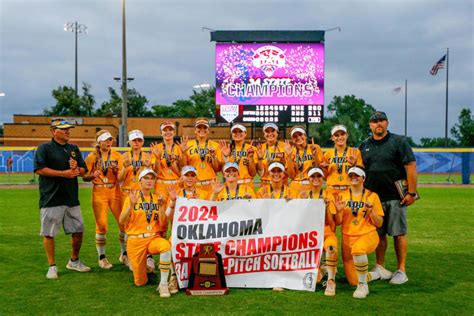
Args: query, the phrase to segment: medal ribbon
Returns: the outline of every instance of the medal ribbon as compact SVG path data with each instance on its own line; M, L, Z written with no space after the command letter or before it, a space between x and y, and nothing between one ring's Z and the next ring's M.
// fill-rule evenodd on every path
M340 163L339 164L337 148L335 146L335 156L337 171L340 174L342 174L344 159L345 158L347 153L348 148L346 145L346 149L345 147L342 158Z
M198 140L196 138L196 143L198 150L199 155L202 162L204 162L208 147L208 140L206 140L205 148L204 149L203 154Z
M300 159L299 153L299 149L297 149L296 156L296 163L299 171L302 172L304 163L307 159L306 160L307 147L308 146L306 146L303 153L303 157L301 158Z
M240 152L239 150L239 154L237 154L237 148L235 147L233 151L234 162L237 162L235 163L240 164L241 158L242 160L243 155L241 155L244 150L245 146L245 141L242 146Z
M283 195L285 188L285 186L283 185L281 190L280 191L280 197L279 195L278 199L281 199ZM275 198L273 194L273 192L274 190L272 185L270 183L270 188L272 200L273 199Z
M100 164L102 171L102 172L105 177L108 171L109 163L110 161L111 151L109 150L107 158L107 162L106 160L105 165L103 163L102 154L100 154Z
M135 161L133 155L133 151L130 152L131 156L133 169L134 176L136 177L137 173L141 166L142 151L141 150L137 161Z
M359 209L358 207L356 211L355 208L354 203L352 195L352 191L353 190L349 189L350 195L350 199L352 215L355 217L359 216L358 215ZM365 192L365 187L362 192L362 194L359 203L361 203L363 199Z
M166 161L167 166L170 167L171 163L170 155L168 155L166 148L166 144L163 143L164 153L164 155L163 155ZM171 154L173 153L174 145L175 145L173 142L170 153Z
M227 200L235 200L238 196L240 184L238 184L235 192L234 198L232 198L229 190L227 186L226 187L227 196Z
M323 190L321 189L320 189L319 198L320 199L323 197L322 192L323 194ZM311 199L313 199L313 191L310 191L310 195L309 193Z
M271 154L268 149L268 144L266 144L266 153L264 158L266 158L270 164L272 161L273 163L274 157L271 157ZM278 141L276 141L275 145L272 147L274 147L274 151L273 152L274 156L276 156L276 153L278 149Z
M151 217L152 219L153 209L153 198L151 192L150 193L150 201L148 209L147 210L146 204L147 206L145 198L141 190L139 190L142 201L142 203L145 213L147 222L150 223Z

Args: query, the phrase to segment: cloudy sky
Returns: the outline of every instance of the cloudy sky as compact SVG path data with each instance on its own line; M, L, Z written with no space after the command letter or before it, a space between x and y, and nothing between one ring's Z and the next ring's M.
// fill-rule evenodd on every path
M329 103L333 96L352 94L388 114L392 132L404 134L404 93L394 94L393 89L402 85L408 78L408 134L417 139L424 137L444 137L445 103L445 69L441 70L436 77L428 74L433 64L449 50L449 125L456 123L460 110L464 107L473 108L474 68L474 0L425 1L401 0L344 1L248 0L235 1L221 0L210 1L180 0L169 1L153 0L128 0L126 4L127 16L127 54L128 76L136 79L130 84L150 100L150 104L170 104L177 99L186 98L192 93L193 85L201 83L214 83L214 47L208 31L202 31L202 26L219 30L324 30L340 26L342 31L331 31L326 34L325 104ZM108 99L107 87L120 87L112 78L121 76L121 0L0 0L0 91L6 94L0 98L1 115L0 122L11 123L13 114L40 114L43 108L55 104L50 91L61 85L74 86L74 34L63 31L64 23L76 21L88 27L88 34L79 36L79 82L90 83L98 105Z

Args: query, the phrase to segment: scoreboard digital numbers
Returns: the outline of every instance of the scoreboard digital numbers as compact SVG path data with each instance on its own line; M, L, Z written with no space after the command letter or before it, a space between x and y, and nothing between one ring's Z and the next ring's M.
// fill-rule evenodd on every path
M279 123L322 123L323 119L323 105L221 105L217 107L217 122L220 123L236 122L259 123L265 123L270 122Z

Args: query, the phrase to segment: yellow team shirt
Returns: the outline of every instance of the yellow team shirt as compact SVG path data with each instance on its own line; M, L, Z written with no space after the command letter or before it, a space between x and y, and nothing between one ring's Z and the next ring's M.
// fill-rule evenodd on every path
M148 195L147 196L143 195L144 200L140 194L139 199L130 212L130 217L126 229L126 233L129 235L133 235L147 233L156 233L166 231L163 227L167 227L167 218L164 209L164 205L159 205L158 202L161 196L152 193L152 196ZM122 212L126 210L131 204L129 196L125 200ZM147 215L148 213L148 220L147 221Z
M324 161L328 162L328 172L326 182L326 184L331 186L335 185L342 186L349 186L350 184L349 179L347 173L350 167L353 167L347 162L347 158L350 154L352 149L356 151L356 165L363 166L363 163L360 151L356 148L346 147L347 151L344 156L344 151L341 152L337 151L337 160L335 153L336 148L329 149L325 152L324 157ZM341 173L338 172L338 164L342 164Z
M142 150L140 159L140 155L135 155L132 157L131 151L123 154L122 159L128 156L132 163L127 169L125 175L122 185L122 189L135 190L140 190L140 185L138 179L140 172L145 168L144 163L145 160L148 159L150 160L150 169L155 162L155 157L146 152Z
M326 200L328 197L327 191L322 189L321 188L320 193L316 193L316 194L310 190L308 191L303 191L299 194L298 198L301 199L321 199ZM328 224L327 226L325 222L324 229L325 236L332 232L332 228ZM329 212L330 214L335 215L336 213L336 209L331 207L329 207ZM332 203L331 199L329 203ZM325 207L328 208L328 206Z
M254 160L256 171L257 169L258 158L256 152L256 148L248 144L244 143L244 145L239 148L235 146L229 158L229 161L238 163L239 167L239 175L238 179L240 180L253 179L249 172L249 163L250 158L248 156L248 152L247 152L250 148L254 148L253 162Z
M155 159L155 163L159 163L159 167L160 167L158 175L158 179L165 180L178 180L180 177L180 170L175 170L170 163L168 167L168 162L172 163L173 162L180 159L182 154L181 148L177 144L173 144L172 148L167 148L166 155L164 150L165 146L163 142L158 145L158 149L162 152L162 156L160 160L156 162L156 156ZM168 156L168 159L165 157Z
M237 188L237 192L231 191L232 190L227 191L227 187L225 187L221 190L217 196L216 201L232 200L239 199L244 199L244 196L248 194L252 200L256 198L255 192L248 186L246 185L238 185Z
M265 150L265 154L261 162L263 167L263 174L261 177L261 181L266 181L270 182L271 180L270 176L268 172L268 167L271 163L276 161L281 162L284 166L286 163L284 148L284 143L277 141L274 146L269 146L267 143L263 144L263 149Z
M186 154L187 158L187 164L195 167L198 172L197 177L198 181L202 181L211 180L216 178L216 173L213 168L211 163L212 159L211 155L209 153L209 149L211 148L215 149L216 154L215 159L222 165L222 154L218 143L211 140L207 140L207 150L206 147L206 143L197 144L197 140L188 140L187 146L189 147ZM204 160L201 160L200 154L203 156Z
M256 196L259 199L285 199L286 197L295 198L297 194L292 190L291 190L289 186L283 185L283 190L278 193L274 193L271 184L269 185L263 186L257 191Z
M101 154L102 158L102 162L101 164L99 153L95 151L90 153L86 158L85 162L88 169L91 174L96 170L100 170L102 174L91 182L94 184L114 184L118 183L118 176L123 169L122 156L120 153L113 150L111 150L109 160L108 158L108 154ZM114 173L111 167L113 165L118 165L117 173Z
M351 193L350 189L340 193L339 195L345 204L343 211L342 229L341 230L343 234L353 236L358 236L366 234L376 230L376 226L371 221L370 217L366 217L366 212L365 206L368 202L373 205L373 210L376 214L383 217L384 215L383 209L379 197L375 192L365 189L362 196L358 196L352 195L352 201L351 198ZM333 202L329 204L332 209L331 213L336 212L335 204Z
M296 165L297 169L296 177L292 180L302 181L300 180L307 180L307 173L309 169L316 165L316 163L311 150L311 145L307 145L305 149L301 150L294 148L292 153L291 158ZM323 155L320 146L315 144L318 151L318 161L322 161Z

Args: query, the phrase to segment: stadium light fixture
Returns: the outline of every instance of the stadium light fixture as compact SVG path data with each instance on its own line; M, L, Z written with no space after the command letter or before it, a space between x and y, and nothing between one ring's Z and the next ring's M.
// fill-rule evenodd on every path
M83 24L79 24L76 20L75 22L67 22L64 26L64 31L69 32L71 32L75 34L75 88L76 96L78 93L78 33L87 34L88 32L87 26Z

